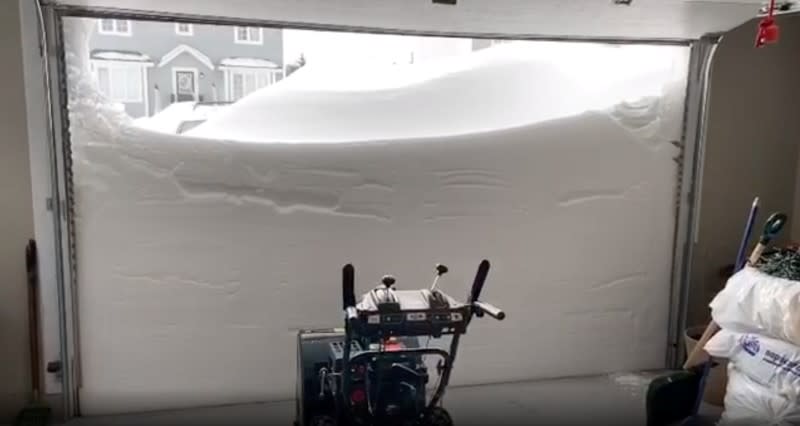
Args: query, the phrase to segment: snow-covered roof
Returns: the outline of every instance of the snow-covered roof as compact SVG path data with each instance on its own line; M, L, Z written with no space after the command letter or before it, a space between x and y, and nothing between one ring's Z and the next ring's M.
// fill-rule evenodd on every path
M188 54L196 58L200 62L211 70L215 69L214 65L210 58L197 49L185 44L181 44L163 56L158 64L159 68L164 66L179 56L184 53Z
M259 68L281 68L276 63L262 58L244 57L229 57L220 61L220 68L229 67Z
M151 62L151 58L148 56L139 52L133 51L109 50L95 50L91 52L91 58L97 60L119 61L130 62L143 62L147 63Z

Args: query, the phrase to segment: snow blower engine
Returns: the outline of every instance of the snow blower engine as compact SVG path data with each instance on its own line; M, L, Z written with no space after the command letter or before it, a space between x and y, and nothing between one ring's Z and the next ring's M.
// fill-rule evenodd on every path
M436 288L439 278L448 271L444 265L436 265L436 276L430 289L414 290L394 290L395 278L385 275L380 285L362 296L357 304L354 292L354 267L348 263L343 269L343 305L346 326L342 329L300 331L298 339L298 365L296 426L361 425L452 426L450 415L440 405L451 374L460 338L473 318L487 315L498 320L506 318L503 311L479 299L490 265L485 259L480 265L466 303L459 302ZM426 356L437 358L438 384L433 388L429 400L426 390L429 378ZM448 350L428 346L430 339L448 336L452 339ZM424 345L419 344L423 337L428 342Z

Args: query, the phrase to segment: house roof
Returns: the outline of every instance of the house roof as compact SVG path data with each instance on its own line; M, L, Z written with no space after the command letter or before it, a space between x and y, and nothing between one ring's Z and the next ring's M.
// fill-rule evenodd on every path
M210 58L197 49L182 43L162 57L158 65L161 68L182 54L186 53L192 56L211 70L215 69L214 65Z
M143 53L136 51L110 50L93 50L90 55L92 59L96 60L115 61L127 62L150 63L152 64L151 58Z
M220 60L220 68L234 67L253 68L265 68L276 69L281 67L277 64L268 60L260 58L246 57L231 57Z

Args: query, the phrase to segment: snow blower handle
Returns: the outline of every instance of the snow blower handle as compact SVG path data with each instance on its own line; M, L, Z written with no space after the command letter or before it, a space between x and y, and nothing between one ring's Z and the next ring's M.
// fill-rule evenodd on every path
M490 268L490 264L488 260L483 260L480 264L469 296L468 303L471 304L474 314L479 318L486 314L498 320L503 320L506 315L502 310L488 303L479 300L484 285Z
M346 321L351 322L357 319L356 301L354 287L354 267L350 264L346 264L343 269L342 279L343 303L343 309L346 315Z
M473 283L468 300L470 304L479 300L483 287L489 271L490 265L489 261L484 259L480 264Z
M477 301L473 302L473 306L476 310L476 315L480 317L484 313L497 320L501 320L505 319L505 312L498 308L488 303L484 302Z

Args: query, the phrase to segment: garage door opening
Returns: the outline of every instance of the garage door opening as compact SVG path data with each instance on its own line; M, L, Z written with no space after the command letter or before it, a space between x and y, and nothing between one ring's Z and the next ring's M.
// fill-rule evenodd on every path
M690 48L686 46L487 40L357 33L325 33L292 29L68 17L63 20L72 164L81 365L80 405L84 415L289 399L294 395L296 334L299 329L340 326L339 273L344 263L356 264L358 293L376 286L384 273L395 274L398 289L429 286L433 264L446 263L452 271L441 284L452 294L466 294L477 262L486 257L494 264L486 296L506 310L510 319L500 326L476 323L460 352L452 382L459 385L598 374L663 367L668 343L672 272Z

